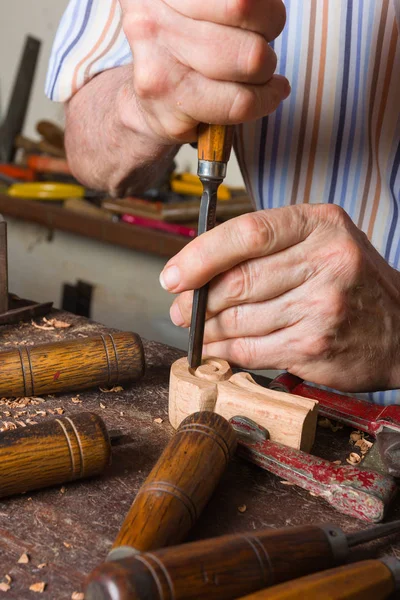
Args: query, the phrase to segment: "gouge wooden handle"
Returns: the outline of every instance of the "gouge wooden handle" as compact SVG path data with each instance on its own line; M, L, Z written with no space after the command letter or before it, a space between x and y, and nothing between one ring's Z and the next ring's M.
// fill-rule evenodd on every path
M24 428L4 432L0 434L0 497L3 497L91 476L101 473L110 462L111 448L107 430L102 419L93 413L86 412L50 420Z
M233 126L212 125L204 124L200 124L198 130L198 160L213 161L227 163L230 156L232 146L234 129Z
M222 417L213 413L201 412L190 416L184 420L139 491L118 535L109 558L115 559L127 554L132 554L132 548L140 552L150 550L177 543L183 539L194 524L215 488L226 466L236 447L236 435L228 422Z
M125 381L134 381L141 377L144 371L144 354L141 340L137 334L127 332L99 335L89 338L32 346L22 346L17 349L0 353L0 397L38 396L44 394L84 389L96 386L112 386Z
M321 572L289 582L243 597L242 600L324 600L386 600L395 590L395 581L391 571L383 562L376 560L369 560Z
M174 590L173 600L191 600L204 598L208 600L228 600L278 583L323 569L327 569L345 558L341 549L346 546L346 537L340 529L333 527L306 526L277 530L266 529L261 531L220 537L163 549L150 553L146 553L101 565L91 574L85 598L92 600L171 600L170 589Z

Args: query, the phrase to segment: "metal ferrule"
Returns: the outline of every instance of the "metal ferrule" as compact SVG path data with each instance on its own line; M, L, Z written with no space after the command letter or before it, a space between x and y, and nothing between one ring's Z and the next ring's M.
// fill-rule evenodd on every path
M386 565L391 572L393 576L395 584L395 591L399 591L400 589L400 561L394 557L384 557L381 561L382 563Z
M197 173L200 178L205 178L221 180L225 179L227 168L227 164L223 162L200 160L198 162L198 173Z
M106 559L106 562L122 560L123 559L139 554L139 551L132 547L128 546L121 546L111 550Z
M335 525L327 523L329 524L322 525L320 528L326 535L332 550L334 560L337 564L341 564L347 559L349 552L349 548L346 535L340 528Z

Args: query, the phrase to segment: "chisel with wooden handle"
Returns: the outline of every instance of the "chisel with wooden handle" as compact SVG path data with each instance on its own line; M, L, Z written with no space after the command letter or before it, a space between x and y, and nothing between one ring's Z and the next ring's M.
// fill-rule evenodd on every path
M198 132L198 175L203 185L203 193L201 199L198 226L198 236L215 227L216 217L217 191L225 176L232 147L234 128L229 126L200 124ZM194 291L191 323L189 337L188 359L190 367L194 369L201 365L205 322L208 294L208 283L201 288Z
M400 562L392 556L381 560L368 560L317 573L242 597L241 600L384 600L398 598L396 592L400 592Z
M81 390L92 387L101 386L111 387L124 382L137 380L143 375L145 363L143 346L140 338L136 333L120 332L111 334L102 334L87 338L55 342L33 346L20 346L16 349L0 352L0 397L27 397Z
M334 567L345 562L348 558L352 547L400 531L400 520L347 535L338 527L332 524L291 527L276 530L269 529L225 536L181 545L148 553L133 555L122 560L103 564L91 574L85 600L190 600L230 600L299 577Z

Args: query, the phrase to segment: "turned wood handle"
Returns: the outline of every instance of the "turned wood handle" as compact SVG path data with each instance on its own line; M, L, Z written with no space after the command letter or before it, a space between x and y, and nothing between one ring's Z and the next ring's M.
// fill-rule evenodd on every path
M268 590L264 590L244 597L241 600L321 600L329 598L329 600L385 600L392 596L394 589L394 580L391 572L388 567L378 560L367 560L361 562L318 573L279 585Z
M204 598L208 600L229 600L293 578L331 567L334 562L334 558L327 534L319 526L304 526L277 530L268 529L220 537L163 549L148 554L144 553L101 565L91 574L85 596L87 600L171 600L170 589L174 590L173 600L188 600Z
M144 352L140 337L136 333L123 332L112 334L103 334L88 338L31 346L26 346L0 353L0 397L39 396L45 394L78 390L98 386L112 386L127 381L135 381L144 374Z
M140 489L117 537L110 555L110 560L135 550L142 552L178 543L184 538L197 519L212 494L236 448L236 436L230 424L222 417L214 413L202 412L190 416L184 420Z
M38 424L1 433L0 438L0 497L7 496L100 474L110 462L111 454L111 446L106 426L100 417L93 413L85 412L66 417L62 416Z
M232 147L234 130L233 126L212 125L204 124L200 124L198 130L198 160L213 161L227 163L229 159Z

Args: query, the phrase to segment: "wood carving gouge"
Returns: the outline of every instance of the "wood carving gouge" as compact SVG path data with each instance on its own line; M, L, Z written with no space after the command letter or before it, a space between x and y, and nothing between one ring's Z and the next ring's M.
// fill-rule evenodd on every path
M225 177L233 139L233 126L200 124L198 132L198 175L203 185L203 193L201 199L198 227L198 236L215 227L216 217L217 190ZM189 339L188 359L190 367L194 369L201 365L202 352L209 283L194 292Z

